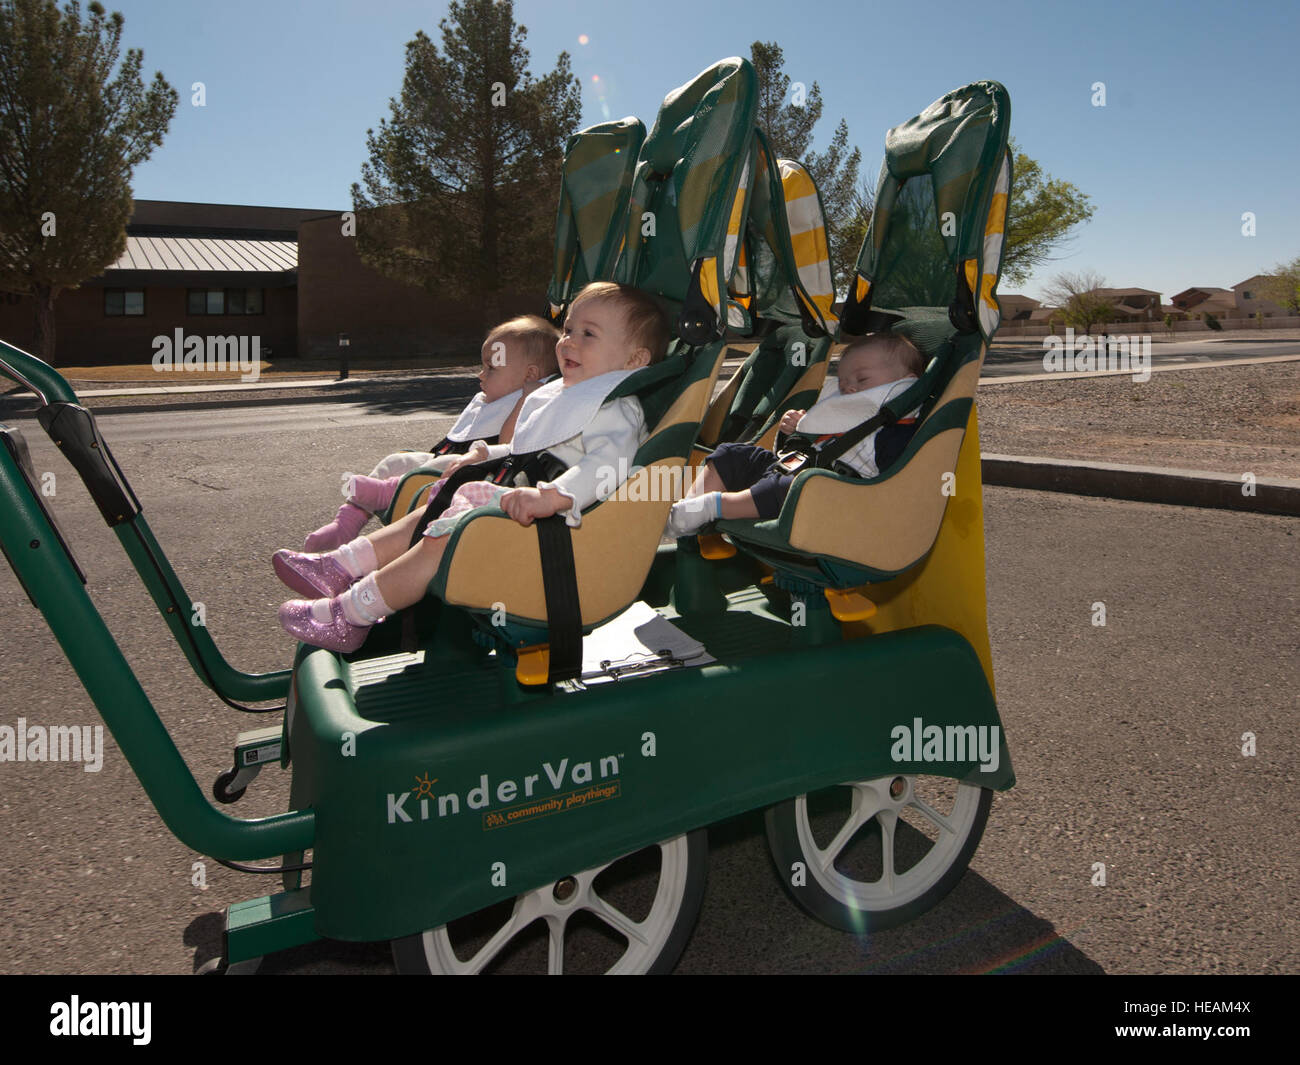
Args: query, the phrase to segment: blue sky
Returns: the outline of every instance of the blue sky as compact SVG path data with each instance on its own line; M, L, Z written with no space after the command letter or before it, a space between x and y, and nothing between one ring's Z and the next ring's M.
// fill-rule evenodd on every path
M829 0L802 5L755 0L740 6L673 0L627 5L590 0L516 0L515 20L526 27L534 74L545 73L565 50L583 83L584 125L633 113L650 125L664 95L718 59L748 52L754 39L780 43L793 80L819 83L826 109L813 146L822 149L842 116L872 175L879 168L885 132L951 89L980 78L999 79L1011 92L1013 137L1049 174L1076 183L1095 202L1095 218L1021 291L1038 296L1040 284L1059 270L1095 270L1112 285L1157 289L1165 299L1191 285L1229 286L1300 254L1300 144L1296 111L1300 98L1300 3L1251 0L1231 6L1205 2L957 2L937 0L911 5ZM346 210L365 155L365 132L388 114L388 99L400 91L405 44L422 28L438 43L446 2L401 0L224 0L219 5L182 0L105 0L126 17L125 45L144 49L146 75L160 69L183 100L163 145L134 175L136 197ZM205 83L206 106L191 106L191 85ZM1106 107L1092 106L1092 84L1106 85ZM1256 234L1243 236L1242 214L1254 212Z

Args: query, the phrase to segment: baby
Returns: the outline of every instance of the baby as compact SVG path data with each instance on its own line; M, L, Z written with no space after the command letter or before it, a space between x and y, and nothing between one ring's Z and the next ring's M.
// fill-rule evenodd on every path
M482 390L469 402L443 441L430 452L400 452L386 457L366 476L345 474L344 495L348 498L333 520L307 537L303 550L315 553L334 549L356 537L372 515L383 511L392 501L403 475L417 469L430 468L445 474L464 464L462 455L473 448L471 443L487 438L509 442L525 391L556 371L554 348L560 330L536 315L514 318L491 329L481 348L482 367L478 375Z
M360 537L325 555L309 555L280 551L275 559L277 573L292 589L313 598L285 603L278 614L285 630L305 643L345 652L359 648L371 626L393 612L418 602L438 569L451 532L476 508L497 502L509 517L526 526L541 518L563 513L571 527L581 524L581 511L614 490L607 472L628 467L647 435L643 410L635 397L607 398L633 371L662 359L668 344L667 319L652 298L632 287L603 282L587 286L573 301L555 349L561 377L535 390L525 399L511 444L477 447L469 455L493 458L546 451L568 467L552 480L516 488L479 480L460 485L443 514L429 525L414 548L408 544L423 515L418 510L368 537Z
M837 376L827 382L812 409L787 411L780 424L782 434L796 431L822 445L873 416L887 401L904 391L923 372L924 360L918 349L903 336L876 334L852 341L840 356ZM706 472L694 482L686 498L671 507L666 531L676 537L689 536L716 519L777 517L795 476L778 465L778 456L753 444L722 444L708 457ZM900 454L915 427L915 410L893 426L876 430L842 455L837 462L863 477L873 477Z

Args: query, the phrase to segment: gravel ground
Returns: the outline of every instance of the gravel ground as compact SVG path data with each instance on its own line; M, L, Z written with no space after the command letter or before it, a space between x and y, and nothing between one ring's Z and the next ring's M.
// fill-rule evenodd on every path
M1136 383L1128 376L1010 384L981 384L978 395L982 452L1124 463L1300 479L1300 361L1152 373L1148 382Z

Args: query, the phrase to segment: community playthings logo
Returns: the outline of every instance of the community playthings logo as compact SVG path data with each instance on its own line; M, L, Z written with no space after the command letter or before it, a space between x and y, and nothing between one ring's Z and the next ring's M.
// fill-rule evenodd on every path
M1053 336L1043 338L1044 351L1043 366L1045 372L1132 372L1134 382L1141 383L1148 381L1151 375L1151 339L1149 335L1108 335L1076 337L1072 328L1067 326L1064 338Z
M241 382L249 383L257 381L260 375L260 336L185 336L182 328L177 327L172 336L160 335L152 339L153 352L152 365L157 372L180 371L212 371L241 370Z
M891 759L897 762L978 762L981 772L996 772L1000 763L999 726L924 725L921 718L914 718L912 725L898 725L891 730L890 737L894 742L891 748Z
M460 792L449 790L437 793L438 778L419 777L413 789L398 793L388 793L386 799L386 824L409 823L459 815L461 809L481 811L485 831L617 798L621 795L620 768L624 754L608 754L596 760L572 763L567 756L556 763L544 762L537 772L522 776L522 787L517 779L501 779L494 785L488 772L480 774L478 784L464 793L464 804Z

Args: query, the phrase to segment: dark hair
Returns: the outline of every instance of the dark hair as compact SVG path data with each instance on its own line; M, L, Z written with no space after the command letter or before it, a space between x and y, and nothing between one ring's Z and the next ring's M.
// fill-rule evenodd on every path
M667 316L651 296L636 287L610 282L593 282L582 289L570 304L570 312L581 303L594 300L613 303L621 310L634 347L645 347L650 353L650 365L661 361L666 354L670 336Z

